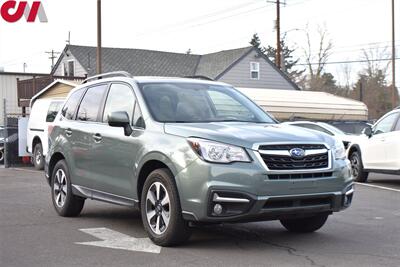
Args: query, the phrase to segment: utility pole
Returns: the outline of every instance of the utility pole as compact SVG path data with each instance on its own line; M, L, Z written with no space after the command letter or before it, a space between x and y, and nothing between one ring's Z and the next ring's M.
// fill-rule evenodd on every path
M25 74L27 66L27 65L28 64L24 62L23 65L23 71Z
M102 72L102 60L101 45L102 47L101 40L102 39L101 32L101 0L97 0L97 69L97 74L101 74Z
M56 52L52 49L51 51L45 52L46 54L50 54L49 60L50 59L51 59L52 65L51 64L51 69L55 68L54 67L54 62L57 57L57 55L61 54L60 52Z
M71 35L71 33L69 30L68 35L68 40L67 38L66 42L69 46L71 43L70 39Z
M395 75L396 77L395 62L396 55L395 38L395 17L394 0L392 0L392 108L395 108L397 100L396 102L398 96L398 92L396 88L396 82Z
M276 60L275 58L276 65L278 69L281 69L281 50L280 31L280 0L277 0L276 3L276 10L277 14L276 23L277 43L276 54Z

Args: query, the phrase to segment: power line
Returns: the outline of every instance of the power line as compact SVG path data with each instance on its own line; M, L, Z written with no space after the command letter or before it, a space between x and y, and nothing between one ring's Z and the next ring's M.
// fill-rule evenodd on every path
M334 64L343 64L360 63L376 62L383 61L390 61L393 59L389 58L387 59L380 59L362 60L353 60L345 61L327 62L323 63L323 64L327 65ZM299 63L295 65L297 65L301 66L310 65L317 65L322 63L300 63ZM400 57L398 57L394 59L399 61Z
M141 33L137 35L139 37L149 35L166 31L172 31L175 29L179 29L183 27L183 29L200 26L228 18L247 13L259 9L260 7L239 13L234 14L232 15L219 18L203 23L190 25L199 21L204 21L211 18L215 17L219 17L222 15L243 9L255 4L260 4L256 1L250 1L248 2L234 6L230 8L216 11L193 18L174 23L161 28L155 29Z

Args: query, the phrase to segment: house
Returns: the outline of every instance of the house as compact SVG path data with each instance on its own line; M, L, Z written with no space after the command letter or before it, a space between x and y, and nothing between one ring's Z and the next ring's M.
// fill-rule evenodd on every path
M103 59L102 68L103 72L122 71L126 71L135 76L161 76L184 77L202 77L224 82L231 84L236 87L259 88L263 88L285 90L299 90L299 88L263 54L257 48L251 47L240 48L228 50L202 55L166 52L138 49L112 48L102 48L102 53ZM96 47L67 45L58 60L50 75L67 77L72 76L92 76L96 74Z

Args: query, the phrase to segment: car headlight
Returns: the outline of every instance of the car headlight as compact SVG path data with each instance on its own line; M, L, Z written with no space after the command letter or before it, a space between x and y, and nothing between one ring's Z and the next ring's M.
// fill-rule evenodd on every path
M337 160L340 159L345 159L346 157L346 151L343 142L339 140L336 140L334 150L335 159Z
M191 146L196 153L204 160L209 162L220 163L243 162L251 162L250 158L247 153L243 148L226 144L195 138L189 138L188 141Z

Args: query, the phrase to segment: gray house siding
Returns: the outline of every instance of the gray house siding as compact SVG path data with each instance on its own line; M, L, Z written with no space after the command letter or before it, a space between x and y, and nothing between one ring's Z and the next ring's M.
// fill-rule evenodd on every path
M218 78L218 81L226 82L236 87L259 88L271 89L296 90L296 88L262 57L259 56L257 52L253 50L230 69L224 73L221 77ZM250 62L258 62L260 65L260 69L259 80L251 79L250 74Z
M64 70L63 68L64 62L68 62L72 60L74 61L75 67L75 71L74 76L77 77L84 77L87 73L86 71L80 63L69 50L67 53L62 55L62 58L60 64L59 64L54 72L54 75L57 76L64 76Z

